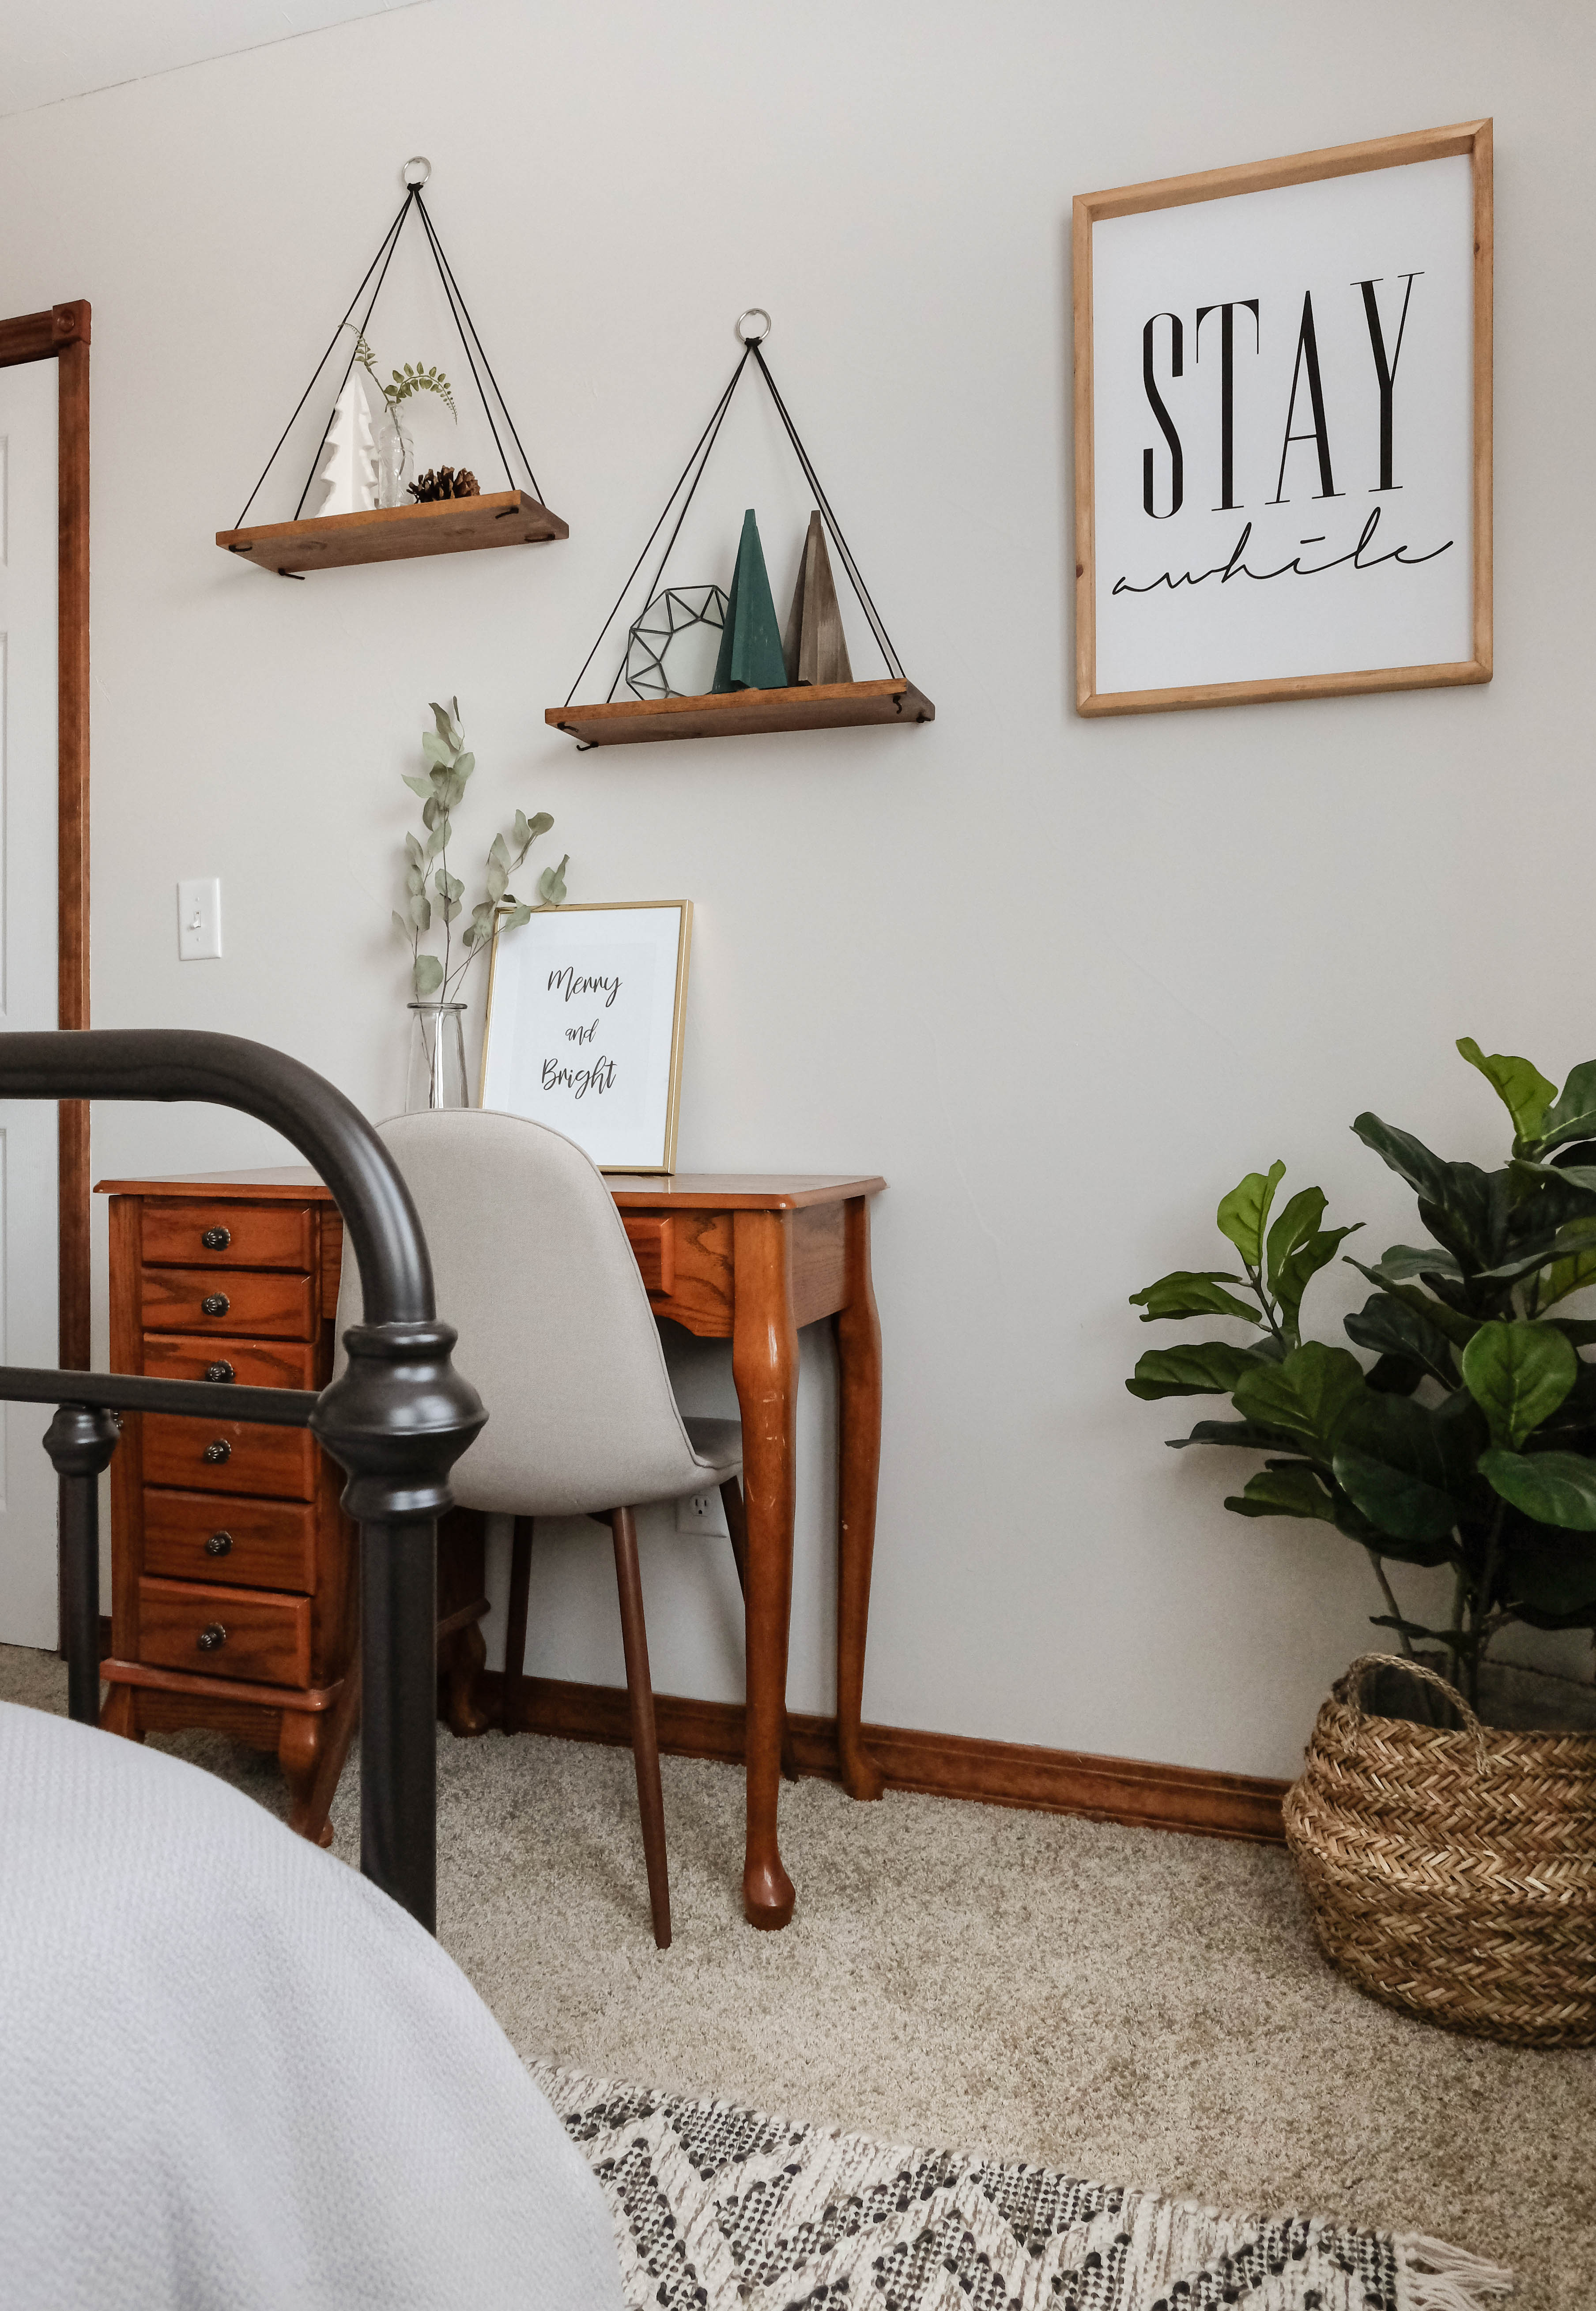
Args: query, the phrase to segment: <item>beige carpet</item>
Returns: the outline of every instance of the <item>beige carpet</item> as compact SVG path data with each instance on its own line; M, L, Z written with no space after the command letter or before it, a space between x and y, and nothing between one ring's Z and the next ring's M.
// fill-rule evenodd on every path
M530 1738L460 1742L440 1734L440 1936L522 2051L598 2076L728 2096L786 2115L839 2124L892 2140L1026 2157L1086 2177L1248 2208L1295 2208L1437 2237L1519 2269L1514 2311L1590 2311L1596 2303L1596 2054L1545 2054L1458 2040L1367 2002L1321 1963L1285 1853L897 1794L865 1807L816 1781L783 1792L781 1841L800 1906L784 1934L755 1935L740 1920L741 1783L733 1768L665 1760L676 1941L661 1955L650 1940L629 1754ZM214 1736L164 1741L277 1805L275 1767ZM61 1707L65 1673L51 1657L0 1648L0 1697ZM355 1858L355 1792L347 1782L336 1806L338 1852Z

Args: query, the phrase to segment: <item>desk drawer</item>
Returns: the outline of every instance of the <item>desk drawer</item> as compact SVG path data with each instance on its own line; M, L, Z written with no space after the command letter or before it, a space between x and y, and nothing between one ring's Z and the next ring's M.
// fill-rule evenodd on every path
M675 1284L675 1252L673 1219L667 1216L624 1217L624 1229L645 1286L650 1295L670 1295Z
M143 1466L145 1480L161 1487L309 1502L315 1496L318 1448L307 1430L161 1415L143 1415Z
M146 1330L308 1340L313 1336L311 1283L309 1276L266 1272L144 1267L142 1278L143 1319Z
M140 1660L147 1665L304 1687L310 1682L310 1605L309 1598L268 1596L242 1588L144 1578L139 1583Z
M284 1204L248 1205L224 1201L207 1203L150 1199L142 1205L142 1257L144 1263L225 1265L235 1267L308 1270L311 1267L312 1209Z
M230 1382L247 1387L278 1387L309 1391L316 1388L316 1349L312 1344L258 1342L224 1339L210 1340L177 1335L145 1334L143 1343L143 1370L145 1375L165 1379Z
M315 1586L316 1512L313 1506L268 1500L217 1496L147 1487L143 1494L144 1571L148 1574L188 1582L221 1580L238 1586L309 1593Z

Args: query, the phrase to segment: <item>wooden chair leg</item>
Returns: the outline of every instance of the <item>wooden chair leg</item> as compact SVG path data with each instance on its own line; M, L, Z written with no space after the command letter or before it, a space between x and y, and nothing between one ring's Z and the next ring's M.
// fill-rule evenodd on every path
M617 1508L608 1514L613 1533L631 1718L632 1736L654 1936L658 1948L669 1948L671 1932L666 1838L653 1694L650 1679L634 1514L631 1508Z
M747 1549L746 1509L739 1480L734 1475L720 1489L740 1588L746 1602L747 1588ZM789 1727L784 1715L781 1736L781 1762L783 1777L795 1783L799 1777Z
M362 1665L358 1643L353 1651L337 1698L333 1706L319 1748L303 1810L302 1835L324 1846L331 1843L330 1810L359 1722ZM302 1824L294 1820L290 1826L300 1828Z
M524 1731L525 1684L525 1655L528 1625L533 1522L531 1517L516 1517L513 1522L513 1532L501 1718L502 1731L508 1735Z

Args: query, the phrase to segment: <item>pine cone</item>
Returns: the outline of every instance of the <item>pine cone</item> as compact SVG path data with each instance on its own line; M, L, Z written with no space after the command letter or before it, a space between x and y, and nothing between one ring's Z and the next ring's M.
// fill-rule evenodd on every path
M476 478L468 469L462 468L457 473L450 466L443 466L435 470L430 469L406 486L415 501L423 502L473 497L481 493Z

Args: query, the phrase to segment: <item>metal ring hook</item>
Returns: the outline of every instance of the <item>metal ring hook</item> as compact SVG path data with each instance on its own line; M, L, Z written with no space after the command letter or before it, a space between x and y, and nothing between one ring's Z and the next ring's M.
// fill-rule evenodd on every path
M736 324L736 332L740 341L746 345L755 345L763 343L771 332L772 326L772 318L768 311L761 308L750 308L740 314ZM763 321L763 328L756 332L746 331L742 324L755 318Z
M407 160L401 171L402 183L408 190L418 190L429 181L432 172L432 163L425 156L417 155Z

